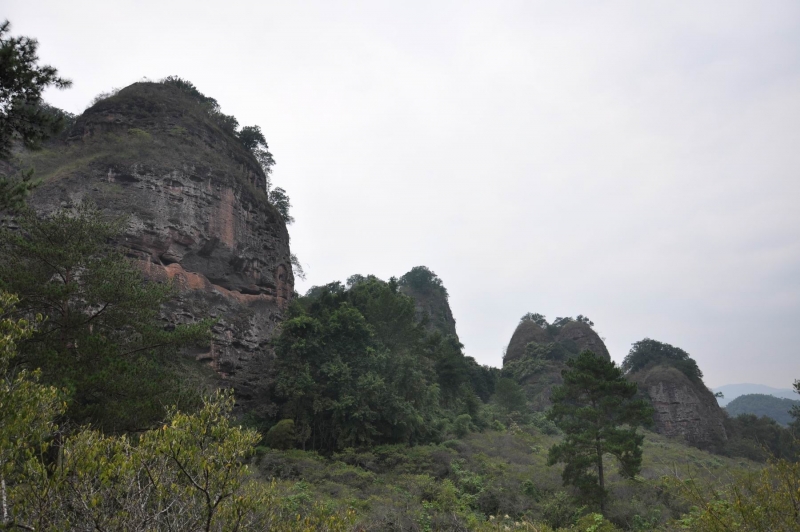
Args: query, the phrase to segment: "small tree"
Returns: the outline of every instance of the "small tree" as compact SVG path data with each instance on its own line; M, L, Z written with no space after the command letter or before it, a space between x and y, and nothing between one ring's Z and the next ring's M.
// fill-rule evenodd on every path
M508 378L500 378L495 385L495 400L499 406L505 410L509 414L515 412L522 414L527 410L527 400L523 388L516 382L512 379Z
M530 321L538 325L543 328L546 328L548 325L548 323L545 316L539 313L530 313L530 312L521 317L520 322Z
M273 156L270 151L265 138L259 126L245 126L236 134L243 146L253 154L261 166L266 178L266 189L269 194L269 191L271 182L270 177L275 161Z
M290 214L291 203L289 197L284 189L277 186L275 189L269 192L269 200L276 208L279 212L284 222L288 225L294 222L294 218Z
M42 93L47 87L68 88L72 82L58 76L57 70L50 66L39 66L36 52L39 42L28 37L9 37L10 24L7 20L0 24L0 160L6 160L10 157L13 144L16 140L28 148L36 149L44 139L61 131L69 115L43 103ZM32 172L25 172L19 179L0 178L0 210L19 208L29 190L37 185L37 181L31 179Z
M607 453L612 454L618 461L621 475L631 478L641 469L643 436L636 433L637 424L651 424L653 411L646 401L634 399L638 385L626 380L614 361L608 362L589 351L584 351L577 357L566 362L569 369L562 371L564 385L554 388L552 395L553 406L548 416L565 434L564 440L550 448L547 464L565 463L562 478L565 485L573 485L592 501L599 504L601 512L605 515L605 502L607 498L603 457Z

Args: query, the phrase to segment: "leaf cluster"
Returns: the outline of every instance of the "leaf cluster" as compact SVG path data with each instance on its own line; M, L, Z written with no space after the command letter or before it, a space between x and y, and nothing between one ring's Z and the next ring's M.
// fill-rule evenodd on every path
M431 270L425 266L415 266L398 280L401 286L407 286L424 294L434 292L438 292L444 295L445 299L450 297L440 278Z
M37 54L38 42L34 39L22 36L13 37L9 35L10 24L7 20L0 24L0 159L8 159L13 142L20 141L27 147L33 149L39 147L41 142L49 136L56 134L65 126L67 115L42 104L42 94L45 89L51 86L61 89L71 86L71 80L60 77L55 67L37 64L39 59Z
M685 351L672 345L647 338L635 343L621 365L621 369L626 373L632 373L658 365L665 365L676 368L692 380L696 382L702 382L703 373L699 368L695 360Z

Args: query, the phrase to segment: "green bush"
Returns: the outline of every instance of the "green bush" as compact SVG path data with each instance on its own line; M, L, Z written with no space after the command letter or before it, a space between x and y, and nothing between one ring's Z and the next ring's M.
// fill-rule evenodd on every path
M296 440L295 431L295 425L293 420L289 419L283 419L269 429L265 437L265 443L270 447L283 450L288 449L294 446Z

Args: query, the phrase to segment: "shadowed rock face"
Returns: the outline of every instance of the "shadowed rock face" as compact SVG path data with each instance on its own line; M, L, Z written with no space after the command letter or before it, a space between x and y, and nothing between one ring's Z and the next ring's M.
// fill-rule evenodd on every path
M724 427L724 414L710 390L701 382L694 382L676 368L660 365L633 374L628 377L639 385L639 390L650 398L655 411L654 419L656 432L669 436L686 438L687 443L702 448L715 448L728 439Z
M521 321L511 338L504 357L503 375L513 378L523 385L533 410L544 410L551 405L550 398L553 387L563 384L561 371L566 369L566 360L584 350L590 350L606 360L610 360L610 356L602 340L588 324L576 322L569 322L559 327L551 326L544 328L531 321Z
M400 286L399 291L405 295L411 297L414 302L417 319L421 321L425 320L426 328L430 331L438 331L445 335L451 335L458 339L456 328L456 322L454 318L446 296L444 292L431 290L426 292L421 291L409 286Z
M71 130L69 139L30 156L46 182L32 195L31 205L43 214L76 201L92 201L109 216L127 215L128 225L120 243L150 279L175 281L181 296L163 313L168 322L191 322L210 317L219 320L214 327L214 342L209 351L195 354L198 359L209 362L219 375L235 387L241 403L264 399L271 365L270 338L294 292L288 233L279 213L266 201L265 176L255 160L230 133L223 131L199 104L177 88L153 83L137 83L85 111Z

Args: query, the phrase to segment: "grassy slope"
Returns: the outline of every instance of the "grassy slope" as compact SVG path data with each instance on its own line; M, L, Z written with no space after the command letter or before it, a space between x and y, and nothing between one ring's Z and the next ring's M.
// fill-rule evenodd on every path
M547 467L547 450L559 437L534 433L486 431L436 445L414 447L386 446L362 452L348 451L326 459L312 452L261 449L257 458L259 472L265 478L296 481L291 489L296 498L356 508L361 524L368 530L408 530L447 529L454 520L473 527L491 515L564 524L579 508L565 495L560 478L560 466ZM643 472L634 480L626 480L613 473L608 477L612 499L609 512L611 519L624 528L646 530L688 510L661 481L664 476L692 477L723 484L732 472L758 468L758 464L742 459L731 459L710 454L649 432L646 436Z

